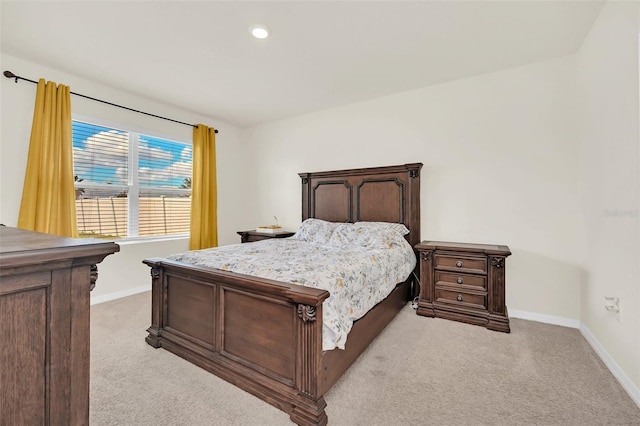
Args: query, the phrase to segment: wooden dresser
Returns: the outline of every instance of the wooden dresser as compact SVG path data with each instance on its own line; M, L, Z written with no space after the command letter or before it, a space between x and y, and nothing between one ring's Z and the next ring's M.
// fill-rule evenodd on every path
M420 254L420 293L417 314L422 316L439 317L484 326L488 329L510 333L509 319L505 302L505 277L506 259L511 253L507 246L478 244L425 241L415 246Z
M296 233L295 232L285 231L274 233L270 233L258 232L254 230L250 230L248 231L240 231L236 232L241 236L241 242L244 243L253 242L271 238L284 238L292 236Z
M0 392L0 425L89 425L89 352L90 286L98 275L92 266L102 261L107 255L119 251L118 244L96 240L73 239L0 226Z

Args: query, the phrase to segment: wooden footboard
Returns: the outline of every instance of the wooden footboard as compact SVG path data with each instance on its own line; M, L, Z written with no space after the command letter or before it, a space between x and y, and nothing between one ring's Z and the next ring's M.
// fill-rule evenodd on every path
M148 329L147 343L156 348L163 348L247 391L290 414L291 420L300 425L322 425L327 423L324 395L405 304L409 298L410 279L398 286L390 296L371 310L365 317L355 323L344 350L322 351L322 303L330 294L326 291L238 274L196 267L158 258L143 261L151 267L152 283L152 325Z
M325 402L323 397L322 368L322 303L330 294L326 291L238 274L189 266L163 259L148 259L143 262L151 266L152 284L152 323L145 341L157 348L162 347L207 370L289 413L293 421L302 425L326 425Z

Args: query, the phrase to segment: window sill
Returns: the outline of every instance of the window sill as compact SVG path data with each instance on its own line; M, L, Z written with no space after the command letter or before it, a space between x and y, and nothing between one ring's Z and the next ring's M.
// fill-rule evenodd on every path
M176 241L183 240L189 240L189 235L180 235L165 236L149 237L137 237L114 240L114 242L120 245L130 245L150 243L157 242Z

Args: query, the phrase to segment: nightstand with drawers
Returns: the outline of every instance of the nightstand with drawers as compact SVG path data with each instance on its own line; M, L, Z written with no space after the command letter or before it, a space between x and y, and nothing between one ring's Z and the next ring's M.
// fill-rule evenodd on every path
M509 320L505 300L505 277L506 259L511 253L507 246L499 245L423 241L415 247L420 252L420 293L417 312L418 315L444 318L484 326L488 329L510 333Z
M241 238L241 243L246 243L258 241L271 238L284 238L293 236L296 232L284 231L274 233L270 233L258 232L254 230L250 230L248 231L238 231L237 233Z

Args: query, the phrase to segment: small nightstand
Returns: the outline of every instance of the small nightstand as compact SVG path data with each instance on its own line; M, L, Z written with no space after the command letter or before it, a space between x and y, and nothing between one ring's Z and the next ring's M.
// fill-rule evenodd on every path
M502 245L493 245L424 241L416 246L420 254L420 293L417 314L422 316L439 317L484 326L488 329L510 333L509 319L505 302L505 277L506 259L511 253L509 247Z
M241 236L241 243L246 243L258 241L271 238L284 238L292 236L296 233L288 231L283 231L276 233L266 233L258 232L254 230L250 230L246 231L238 231L237 234Z

